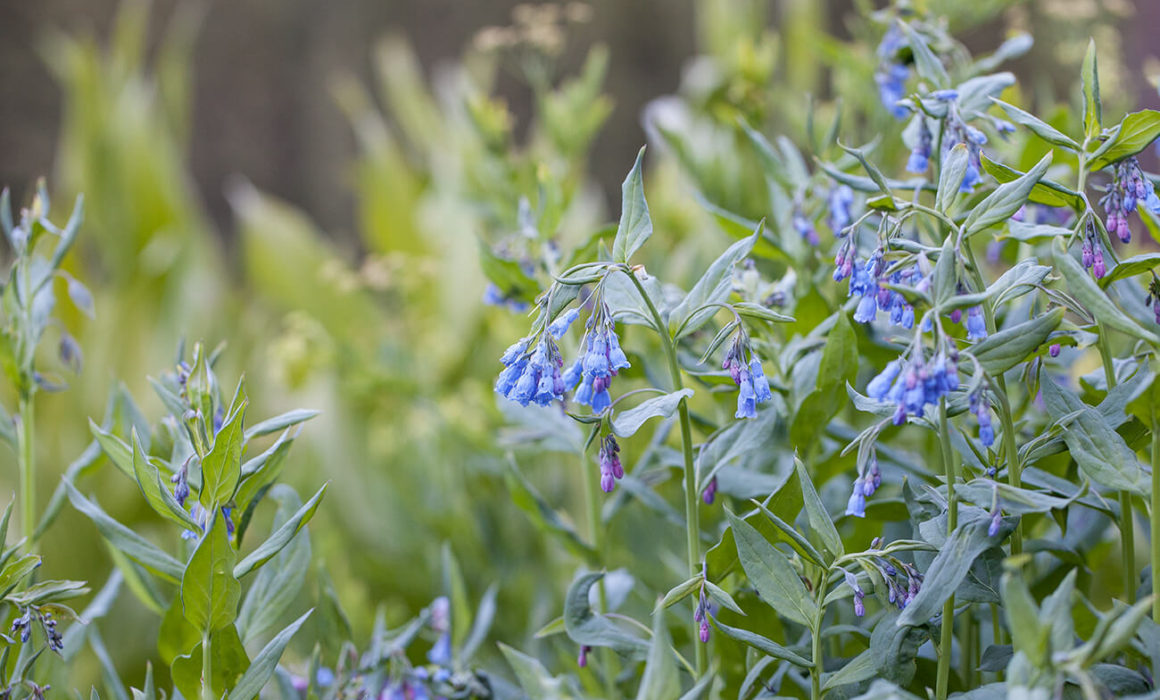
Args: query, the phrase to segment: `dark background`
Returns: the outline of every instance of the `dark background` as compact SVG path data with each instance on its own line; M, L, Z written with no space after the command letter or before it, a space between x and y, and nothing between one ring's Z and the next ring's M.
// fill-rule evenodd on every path
M228 232L230 212L222 188L231 174L243 173L262 189L301 205L331 233L352 227L352 209L345 181L355 146L347 122L335 104L327 85L335 75L347 72L370 82L373 43L390 32L407 36L428 72L457 57L480 27L508 24L516 0L214 0L205 4L195 49L193 115L190 149L194 178L219 231ZM572 71L588 46L598 41L611 47L612 63L605 90L614 98L615 111L596 141L591 167L606 192L614 193L625 168L624 154L634 152L645 137L638 118L646 101L677 89L683 63L696 52L694 0L594 0L591 21L573 28L563 60L565 74ZM105 43L118 0L0 0L0 182L25 192L39 175L52 173L60 116L60 93L40 54L48 31L88 34ZM1160 23L1160 1L1041 0L1021 4L1037 23L1041 5L1080 7L1072 20L1057 9L1050 13L1065 31L1084 33L1090 6L1119 25L1127 81L1144 106L1156 105L1156 92L1145 75L1148 58L1160 52L1155 36ZM527 89L510 74L500 81L500 90L517 116L528 113ZM159 38L178 3L173 0L152 0L151 37ZM999 27L982 27L968 33L967 42L986 51L1000 42ZM853 0L829 0L826 19L839 36ZM1040 45L1014 68L1023 74L1036 59L1052 47ZM771 0L768 13L774 25L785 5L797 0Z

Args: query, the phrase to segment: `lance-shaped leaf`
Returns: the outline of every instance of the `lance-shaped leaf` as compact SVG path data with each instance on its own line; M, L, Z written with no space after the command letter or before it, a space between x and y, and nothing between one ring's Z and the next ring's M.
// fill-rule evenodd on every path
M70 501L76 509L84 514L95 524L102 535L114 547L126 556L152 572L174 583L181 579L184 568L181 563L144 538L109 516L95 503L86 499L70 482L65 482Z
M188 530L199 531L201 526L182 506L171 492L161 476L158 466L146 455L134 429L132 433L133 450L132 459L135 477L142 495L153 510L167 519Z
M733 272L734 265L749 255L755 243L761 236L764 226L764 220L751 237L745 238L734 243L714 261L685 297L671 312L669 318L669 328L676 340L695 331L721 310L717 305L726 302L732 290Z
M955 529L928 568L920 591L901 613L896 622L900 626L919 626L927 623L942 607L945 601L951 596L966 577L975 559L999 540L988 535L989 517L979 520L963 523Z
M1045 378L1041 383L1042 394L1049 415L1055 420L1075 414L1062 434L1071 456L1075 460L1083 474L1095 482L1109 488L1143 494L1147 493L1147 478L1135 455L1122 436L1113 429L1098 410L1088 406L1072 392L1064 390L1052 380Z
M234 567L233 574L236 578L240 579L278 554L298 533L312 518L317 509L328 486L328 481L318 492L266 540Z
M1062 320L1065 310L1061 307L1057 307L1046 313L1024 322L991 335L971 348L970 352L981 364L985 372L996 378L1026 359L1041 346Z
M1019 108L997 99L993 99L994 103L1004 110L1009 118L1016 123L1026 127L1039 137L1049 143L1067 148L1074 151L1080 151L1080 145L1063 133L1029 113Z
M726 625L714 618L713 623L721 631L731 638L777 659L789 662L801 668L812 668L813 664L807 659L787 648L759 634L746 630Z
M182 578L180 594L185 618L196 628L204 632L211 632L233 623L236 617L240 594L240 584L233 573L236 555L229 542L225 517L216 512L190 560Z
M1073 191L1056 182L1046 179L1041 179L1031 190L1028 196L1028 201L1039 204L1056 207L1069 207L1073 209L1081 208L1086 206L1085 200L1080 194ZM1019 171L997 162L993 161L984 154L980 158L984 170L998 181L1002 183L1014 181L1024 174Z
M932 83L937 88L945 88L949 86L949 77L944 66L931 50L925 39L906 23L899 23L912 50L917 70L922 77Z
M575 529L560 516L544 499L517 468L513 463L505 474L505 478L513 503L527 514L537 528L559 540L572 552L594 566L598 559L595 550L579 536Z
M1086 139L1095 140L1100 134L1102 126L1102 115L1095 41L1091 39L1082 64L1081 74L1083 87L1084 105L1083 122Z
M1097 170L1141 152L1160 137L1160 112L1153 110L1143 110L1127 114L1116 128L1115 134L1098 149L1090 164L1091 170Z
M946 212L950 207L959 191L965 175L969 158L968 150L965 144L960 143L951 148L944 157L940 169L938 187L936 197L936 207L941 211Z
M680 682L668 629L664 622L664 611L654 614L653 634L647 659L635 700L669 700L680 693Z
M244 433L244 438L246 442L252 439L277 432L309 420L319 415L319 411L307 409L296 409L260 422L246 429Z
M1143 327L1119 309L1067 250L1057 245L1054 251L1054 259L1056 267L1062 274L1069 293L1077 299L1099 322L1108 327L1138 338L1142 338L1153 345L1160 345L1160 336Z
M739 560L749 579L765 602L780 614L807 627L812 625L817 606L789 561L752 526L726 509L726 513L732 528L737 546Z
M646 642L622 629L609 619L591 608L589 594L590 588L603 578L604 573L596 572L582 575L571 584L567 593L564 606L564 619L565 629L570 639L579 644L594 647L610 647L622 654L631 655L642 655L649 648Z
M252 700L258 696L261 690L273 675L282 654L294 635L312 613L311 609L278 633L256 656L228 695L228 700Z
M644 193L642 177L642 165L645 148L642 147L631 170L622 185L622 211L613 245L613 259L617 262L627 263L635 252L646 242L653 232L653 227Z
M617 412L611 423L613 432L617 437L626 438L636 433L644 424L647 420L657 417L670 417L676 414L681 401L693 395L693 389L682 389L678 391L651 398L631 409Z
M797 475L800 481L804 504L808 519L811 528L821 541L824 549L829 553L831 560L845 554L841 539L831 518L820 498L809 475L806 471L804 463L795 455L794 460Z
M103 451L116 468L131 478L135 478L132 452L129 446L118 437L103 429L90 419L90 430Z
M972 209L963 225L964 236L970 236L1008 219L1014 214L1028 201L1031 191L1044 175L1052 160L1052 153L1048 152L1029 172L1011 181L1003 183Z
M278 555L259 570L242 603L237 624L244 641L249 643L269 629L289 608L302 588L310 563L311 544L308 531L300 531ZM277 485L271 492L271 497L280 503L271 530L276 531L301 509L302 503L294 489L286 485Z
M244 441L243 426L246 403L243 390L239 385L240 402L228 417L217 434L212 448L202 461L202 488L199 496L202 506L208 510L226 504L234 493L240 479L242 446Z

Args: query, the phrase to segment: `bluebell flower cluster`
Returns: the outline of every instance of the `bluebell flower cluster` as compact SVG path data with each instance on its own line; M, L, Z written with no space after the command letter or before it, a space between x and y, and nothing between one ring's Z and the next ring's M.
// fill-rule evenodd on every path
M1094 224L1089 220L1086 225L1084 237L1081 247L1081 261L1084 267L1090 269L1094 277L1098 279L1103 277L1106 273L1106 267L1102 251L1102 247L1096 233Z
M969 398L969 408L976 418L979 426L979 438L983 445L989 447L994 444L994 433L990 410L990 403L983 392L979 391L972 394Z
M906 90L905 86L910 74L910 69L898 60L899 50L906 46L906 42L897 24L892 23L877 48L879 64L875 74L875 81L878 87L880 99L885 108L897 119L904 119L909 113L908 107L899 103L905 95Z
M881 485L882 477L876 454L876 452L871 452L866 468L865 473L859 475L855 480L845 513L846 515L865 518L865 511L866 499L874 494Z
M1136 211L1141 204L1155 214L1160 215L1160 199L1155 192L1153 184L1143 173L1139 166L1137 158L1133 156L1117 163L1113 171L1113 181L1107 192L1100 202L1107 214L1106 227L1109 232L1114 232L1124 244L1131 241L1131 231L1128 221L1128 215Z
M879 311L890 313L890 322L908 329L913 328L915 321L915 309L900 292L886 288L881 282L884 269L884 264L881 252L877 252L863 263L852 265L853 270L849 288L849 296L860 295L861 298L853 316L854 320L863 323L869 323L875 320ZM898 286L909 286L924 292L930 286L929 278L922 273L918 264L891 273L887 279L890 284Z
M966 326L968 339L975 341L985 339L988 335L985 319L982 308L977 305L968 308Z
M533 403L545 407L555 400L562 400L566 387L562 371L563 359L557 345L549 334L542 332L533 349L529 347L533 340L532 336L526 337L509 347L501 358L501 362L504 366L496 382L495 391L506 398L523 406Z
M586 334L582 343L581 355L564 375L564 385L568 387L579 385L574 395L575 402L591 407L594 413L600 414L612 404L609 389L612 380L621 370L631 366L619 343L619 339L607 307L600 303L588 321Z
M18 634L22 643L28 643L31 638L33 624L39 624L46 637L49 649L59 652L63 649L63 638L57 628L57 622L50 611L34 606L28 606L13 622L10 629L10 635Z
M865 612L864 599L865 593L857 582L857 578L847 570L843 569L845 585L852 590L854 598L853 608L856 616L860 617L864 616Z
M613 435L609 434L603 440L598 453L598 462L601 475L600 484L602 490L606 493L611 493L615 487L615 482L624 477L624 471L619 456L620 449L618 443Z
M932 134L926 122L926 118L920 115L919 120L919 130L918 139L909 156L906 168L910 173L922 174L926 173L929 167L929 160L931 155L933 139Z
M841 236L844 229L852 223L853 219L851 209L855 199L853 190L847 185L841 184L831 188L827 196L827 223L835 236Z
M710 636L710 629L709 618L714 612L711 601L707 597L704 584L701 585L699 596L699 600L694 612L694 622L699 623L699 638L702 643L708 643Z
M893 418L894 425L902 425L909 415L921 415L927 405L935 405L942 397L959 388L960 384L957 367L957 357L950 357L940 352L929 364L919 355L906 363L901 359L890 362L882 372L872 379L867 388L867 395L877 400L896 403L896 411Z
M804 213L799 204L795 208L792 217L792 225L799 235L811 245L816 246L821 243L813 223Z
M174 485L174 496L179 505L184 506L190 494L190 489L188 483L188 465L192 457L189 458L178 471L174 473L170 480Z
M900 580L898 568L892 565L884 571L883 579L886 583L888 601L902 610L919 594L924 576L908 563L900 562L902 572L905 576L905 586ZM880 567L881 572L885 567Z
M735 383L739 388L735 418L756 418L756 405L772 399L772 393L767 379L764 374L760 360L754 355L747 363L744 357L749 354L748 339L741 331L735 336L722 365L722 369L728 369Z

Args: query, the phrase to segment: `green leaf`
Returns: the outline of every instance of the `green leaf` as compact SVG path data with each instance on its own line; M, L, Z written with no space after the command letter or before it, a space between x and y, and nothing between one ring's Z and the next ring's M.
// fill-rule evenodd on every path
M839 312L827 336L815 382L815 390L806 397L793 419L790 433L792 443L799 445L812 445L816 437L845 403L843 388L846 383L853 380L858 370L858 358L857 337L844 313Z
M1154 270L1160 263L1160 253L1145 253L1123 259L1102 278L1097 283L1105 289L1113 282Z
M943 158L940 169L938 187L936 197L936 206L940 211L947 212L958 194L965 174L969 159L968 151L965 144L960 143L955 145Z
M1153 345L1160 345L1160 336L1144 328L1117 308L1111 300L1068 251L1057 245L1054 250L1054 258L1056 269L1062 273L1068 292L1073 296L1094 316L1097 321L1108 327L1147 341Z
M0 572L0 599L6 597L10 591L34 571L41 563L41 558L33 554L25 554L7 563Z
M267 630L287 611L296 598L303 585L310 563L311 546L308 530L302 529L274 558L259 570L242 603L237 624L244 641L248 644ZM286 485L278 485L271 490L271 497L280 503L270 531L277 532L303 505L294 489Z
M698 590L702 584L703 578L698 574L677 585L670 589L657 605L654 609L654 614L659 611L672 606L690 596L693 592Z
M1028 201L1039 204L1056 207L1067 207L1074 210L1086 208L1086 202L1079 194L1053 181L1041 178L1028 195ZM1010 182L1022 177L1022 173L1005 165L993 161L983 153L981 161L984 170L998 181L1002 183Z
M625 438L630 437L638 431L648 419L659 417L667 418L676 414L680 402L692 396L694 392L690 389L682 389L678 391L648 399L635 407L626 411L617 411L611 422L612 432L618 437Z
M961 114L969 114L973 112L986 112L990 106L991 100L1008 88L1014 85L1016 81L1014 74L1007 72L985 75L978 75L962 82L955 88L959 95L958 106Z
M1002 109L1012 121L1028 128L1037 136L1045 141L1077 152L1081 150L1081 146L1069 137L1031 114L1019 108L997 99L993 99L994 103Z
M598 559L597 554L588 543L584 542L572 527L545 501L513 463L505 473L505 478L513 503L527 514L537 528L561 542L574 554L582 558L593 566L597 565Z
M764 226L762 222L752 236L735 242L713 262L689 292L672 311L669 316L669 329L674 335L675 340L695 331L711 319L721 308L715 305L727 301L732 291L734 265L749 255L755 243L761 236Z
M822 685L822 690L827 690L844 685L854 684L875 677L878 671L878 663L871 651L867 650L857 655L837 671L826 676Z
M867 158L863 149L854 148L843 145L839 141L838 145L847 153L855 157L879 190L886 194L890 194L890 187L886 178L880 170L871 162Z
M981 553L995 544L996 539L988 536L989 517L984 519L960 524L949 537L928 568L920 591L901 613L896 622L897 626L921 626L940 611L945 601L951 596L966 577L974 561Z
M445 541L441 548L441 559L443 578L443 591L449 600L452 641L453 648L459 648L468 634L471 613L466 586L461 569L449 542Z
M807 659L785 647L778 644L759 634L738 628L728 626L714 617L712 621L715 627L731 638L760 651L771 657L791 663L802 668L812 668L814 664Z
M771 545L755 528L726 509L726 513L733 531L737 547L739 560L750 581L757 590L764 602L780 614L807 627L812 626L817 607L795 570L783 554Z
M132 452L129 446L118 437L103 429L90 419L90 430L103 451L116 468L132 479L136 478Z
M991 335L971 348L969 352L979 361L985 372L994 377L998 377L1013 367L1029 358L1058 326L1063 318L1065 310L1061 307L1057 307L1046 313Z
M1083 123L1086 139L1093 141L1099 136L1102 128L1102 110L1100 96L1095 40L1091 38L1082 65L1081 74L1083 87L1084 103Z
M553 678L538 660L500 642L498 646L514 672L521 689L525 692L529 700L563 700L571 695L563 690L563 684L558 678Z
M184 569L182 564L144 538L109 516L95 503L85 498L71 483L66 482L69 499L75 508L89 518L96 526L106 540L126 556L152 572L169 581L176 583L181 579Z
M187 530L200 531L201 526L177 501L162 478L158 467L144 452L134 428L131 437L133 444L132 462L136 481L142 494L151 508L160 515Z
M180 595L175 595L167 608L164 608L158 638L158 650L162 661L167 665L172 665L179 656L192 654L193 649L201 642L201 633L185 618Z
M945 88L949 86L949 77L944 67L940 61L933 53L923 37L916 32L906 23L898 22L903 31L911 48L919 75L931 83L936 88Z
M1097 170L1139 153L1160 137L1160 112L1153 110L1140 110L1126 115L1117 128L1114 136L1102 145L1089 165L1092 170Z
M654 613L653 634L647 659L635 700L669 700L680 693L680 682L668 629L664 622L664 612Z
M243 442L243 422L246 406L246 401L243 388L239 385L240 402L236 409L228 416L215 438L213 446L202 461L202 488L199 495L202 506L209 511L226 504L233 495L240 479L241 457Z
M228 700L251 700L257 697L262 689L273 675L284 650L294 635L312 613L312 608L278 633L258 654L229 693Z
M1004 610L1011 633L1014 649L1026 655L1034 665L1046 662L1047 646L1050 626L1042 623L1039 609L1021 576L1008 572L1003 575L1000 583Z
M1007 220L1027 202L1032 190L1044 175L1052 160L1052 152L1049 152L1027 173L1009 182L1004 182L972 209L963 225L963 235L968 237L985 229Z
M180 594L186 619L196 628L205 632L213 632L230 624L236 619L240 593L240 584L233 573L236 555L229 542L225 517L215 510L212 520L189 562L182 578Z
M806 471L804 463L795 454L794 461L797 475L800 482L805 510L812 530L820 539L823 547L831 557L831 561L835 558L840 557L845 553L840 537L830 516L820 498L809 475Z
M320 411L305 409L296 409L257 423L244 431L244 437L245 443L255 438L274 433L309 420L319 415Z
M276 555L293 540L298 533L313 517L329 484L327 481L316 494L266 540L237 564L233 570L233 576L239 580L254 570L260 567Z
M616 262L627 263L635 252L644 244L653 232L653 227L644 193L642 178L642 165L645 147L641 147L632 169L622 185L622 211L613 245L612 255Z
M228 625L210 635L210 675L208 692L210 696L224 698L229 690L235 686L249 665L249 660L234 625ZM172 678L177 689L187 698L198 698L202 689L202 643L199 641L189 654L177 657L171 665Z
M764 306L750 302L740 302L733 304L734 310L741 316L776 322L780 322L791 323L795 321L794 317L782 314L772 310Z
M1043 398L1049 415L1055 420L1071 414L1076 414L1062 434L1071 456L1076 461L1082 473L1096 483L1118 490L1128 490L1138 494L1146 494L1148 490L1148 480L1135 455L1122 436L1114 430L1097 410L1088 406L1074 393L1063 389L1050 379L1044 378L1040 384Z
M610 647L622 654L631 655L639 655L644 653L648 647L647 643L623 630L605 616L592 610L589 601L589 592L592 586L604 577L604 573L597 572L581 575L570 586L565 599L563 616L567 634L575 643L595 647Z

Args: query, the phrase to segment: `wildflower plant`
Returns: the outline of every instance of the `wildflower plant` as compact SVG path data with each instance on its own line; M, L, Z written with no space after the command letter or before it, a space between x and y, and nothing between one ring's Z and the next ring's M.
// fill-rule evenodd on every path
M167 551L120 523L67 477L63 487L71 504L94 524L115 553L114 563L140 601L161 618L157 651L170 670L175 687L186 698L253 698L272 677L284 648L310 615L310 610L270 637L270 627L285 613L302 585L309 562L302 560L302 530L315 514L326 491L325 485L304 503L290 487L276 484L300 424L317 413L300 409L248 425L245 420L248 401L243 382L226 395L213 369L220 352L210 352L199 342L188 361L180 351L175 367L151 382L168 413L152 428L139 417L122 436L91 422L94 441L114 468L135 485L150 508L173 528L172 546ZM269 497L280 504L269 535L254 547L242 548L257 507ZM267 641L251 659L244 645L262 639ZM258 441L275 433L279 437L264 450L255 449ZM242 581L250 582L243 597Z
M1127 257L1117 247L1131 243L1133 225L1159 235L1153 176L1140 165L1146 150L1160 136L1160 113L1130 112L1118 124L1104 123L1093 44L1078 80L1082 118L1060 117L1051 124L1012 104L1017 95L1013 74L994 71L1006 60L1028 50L1028 36L1016 36L982 59L974 59L946 32L945 22L903 4L875 16L881 39L874 82L883 108L898 123L864 147L847 146L838 117L823 143L811 129L806 155L787 138L770 139L744 121L732 126L757 153L771 204L762 223L730 211L702 189L701 200L723 228L739 239L686 292L636 261L654 231L637 163L623 186L621 216L609 247L554 274L552 283L534 300L532 334L516 345L530 359L544 336L575 371L560 372L569 391L593 353L611 369L607 347L590 341L593 328L606 328L625 357L591 392L545 391L534 414L549 422L562 413L588 427L582 463L588 505L588 538L577 534L518 470L512 490L543 531L568 543L581 559L560 615L540 635L567 634L590 693L611 697L632 692L631 676L619 672L645 660L637 697L696 697L711 686L746 698L758 688L798 697L945 697L970 688L980 696L1044 696L1073 686L1087 697L1151 691L1151 609L1160 621L1160 581L1136 567L1135 530L1154 489L1137 454L1156 433L1151 362L1158 336L1153 326L1160 282L1142 288L1132 278L1151 274L1160 257L1147 252ZM652 609L652 625L633 620L607 580L621 562L602 537L634 502L663 521L685 526L688 578L667 590ZM1108 527L1118 528L1122 579L1113 607L1105 586L1076 587L1099 556L1093 547ZM571 360L568 339L544 332L578 304L590 330ZM705 175L687 154L696 135L663 131L681 166L699 187ZM665 501L663 485L672 470L682 477L684 518ZM685 633L666 622L669 608L690 599ZM649 418L662 418L648 445L635 436ZM1091 559L1069 559L1049 541L1065 541ZM892 141L903 158L880 161L874 155ZM726 412L719 399L736 387L736 409ZM656 574L630 569L630 577L656 586ZM502 374L496 389L523 404ZM1078 376L1085 362L1097 359L1103 370ZM629 396L656 394L625 410ZM1079 391L1062 386L1069 375L1079 378ZM705 367L716 356L724 373Z

